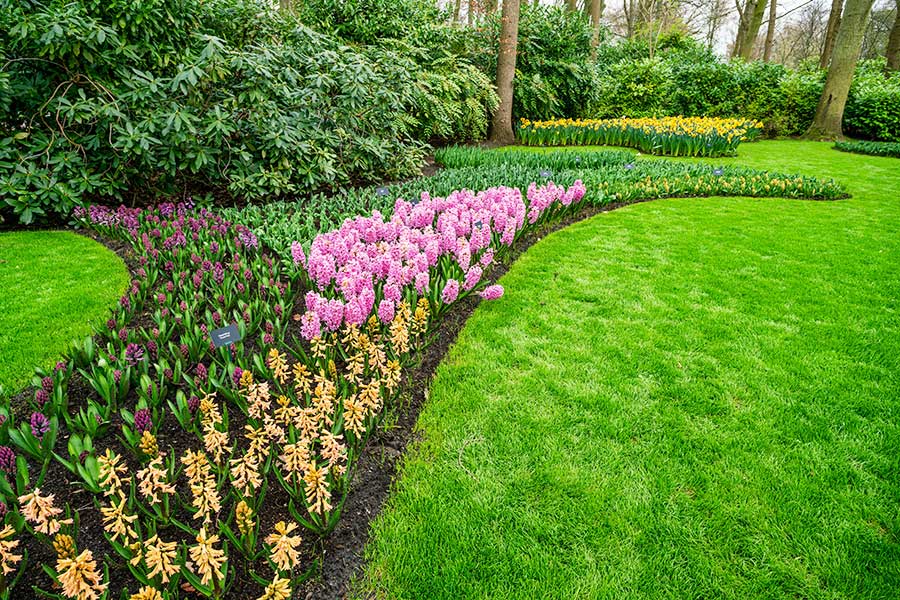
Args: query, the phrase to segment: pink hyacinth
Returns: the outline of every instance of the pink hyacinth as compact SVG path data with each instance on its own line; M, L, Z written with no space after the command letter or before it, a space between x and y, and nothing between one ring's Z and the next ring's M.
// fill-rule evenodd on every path
M395 313L395 306L393 301L385 299L379 303L378 310L378 318L385 324L389 324L394 319Z
M312 311L308 311L301 317L301 334L304 339L308 341L321 336L321 325L319 317L317 313Z
M489 300L494 300L498 299L502 297L504 293L504 288L500 285L496 284L490 286L486 288L479 294L482 299Z
M302 246L299 242L295 241L291 243L291 254L293 262L295 266L299 266L306 267L306 258Z
M447 282L441 293L441 299L444 304L450 304L455 301L458 296L459 290L459 282L454 279L447 280Z
M466 273L463 287L465 291L469 291L473 289L480 281L482 276L482 269L477 266L472 266Z

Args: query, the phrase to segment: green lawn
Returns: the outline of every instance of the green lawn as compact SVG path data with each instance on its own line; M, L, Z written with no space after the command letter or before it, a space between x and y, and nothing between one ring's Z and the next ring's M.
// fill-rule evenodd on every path
M900 581L900 161L836 152L827 144L784 141L741 145L739 158L713 161L836 178L845 182L855 197L837 202L736 199L677 199L644 203L594 217L545 238L526 253L502 280L507 295L478 308L439 370L418 424L424 441L408 455L387 509L375 523L362 590L387 598L898 598Z
M13 393L29 382L35 366L50 367L59 359L70 341L90 335L92 324L106 317L108 310L122 294L130 278L124 264L115 254L91 239L68 232L37 231L0 234L0 395Z

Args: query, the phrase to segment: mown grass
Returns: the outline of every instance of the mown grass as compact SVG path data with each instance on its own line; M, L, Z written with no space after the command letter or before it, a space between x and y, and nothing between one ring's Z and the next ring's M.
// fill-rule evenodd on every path
M520 258L503 279L505 297L478 307L436 375L419 423L423 441L407 456L396 488L372 531L366 575L356 591L387 598L892 598L900 591L900 313L900 167L895 160L838 153L825 143L781 141L742 145L732 164L836 178L846 183L854 198L837 202L726 198L661 200L600 215L548 236Z
M0 397L17 392L30 380L35 366L50 367L59 359L71 341L90 334L92 324L104 318L108 310L122 294L129 279L124 263L112 252L91 239L68 232L50 231L0 233Z

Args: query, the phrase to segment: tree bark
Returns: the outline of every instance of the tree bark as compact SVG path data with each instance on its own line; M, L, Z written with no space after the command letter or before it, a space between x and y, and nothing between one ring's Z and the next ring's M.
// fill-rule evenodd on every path
M605 0L588 0L590 3L590 18L592 29L592 35L591 44L594 49L599 45L601 26L601 20L605 5Z
M570 11L576 11L577 9L577 0L567 0L567 9Z
M824 42L822 48L819 64L819 69L827 69L830 63L833 52L836 37L840 26L843 4L843 0L832 0L832 4L826 29Z
M900 70L900 0L898 0L897 5L895 19L889 38L886 50L886 72L888 73Z
M867 22L874 0L847 0L835 40L833 52L822 95L818 104L815 118L805 137L816 139L838 139L843 137L842 126L843 114L858 59Z
M769 62L771 57L772 48L774 40L776 15L777 11L777 0L771 0L769 7L769 17L766 37L765 41L763 58L764 62Z
M457 25L460 21L461 7L461 0L456 0L455 3L453 19L453 23Z
M734 50L732 56L741 58L745 60L749 60L751 56L755 42L761 26L766 7L764 0L748 0L747 4L741 18Z
M293 11L293 0L279 0L279 7L282 12L288 13Z
M512 125L513 86L515 73L520 5L520 0L504 0L501 19L501 28L496 83L499 100L499 105L493 116L490 141L497 144L509 144L515 141Z
M467 21L467 25L471 27L473 25L474 21L475 4L475 0L468 0Z

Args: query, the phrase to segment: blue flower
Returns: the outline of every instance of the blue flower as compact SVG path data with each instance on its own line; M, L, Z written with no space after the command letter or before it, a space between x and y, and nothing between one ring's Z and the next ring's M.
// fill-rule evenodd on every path
M389 194L389 190L386 186L381 186L376 189L376 192L377 196L383 197L388 195Z
M540 172L540 176L545 179L551 177L551 172L547 170L543 170Z
M627 170L631 170L635 168L635 164L633 163L628 163L624 165L624 168Z
M716 168L713 170L713 174L717 176L721 176L724 172L725 171L721 168Z

